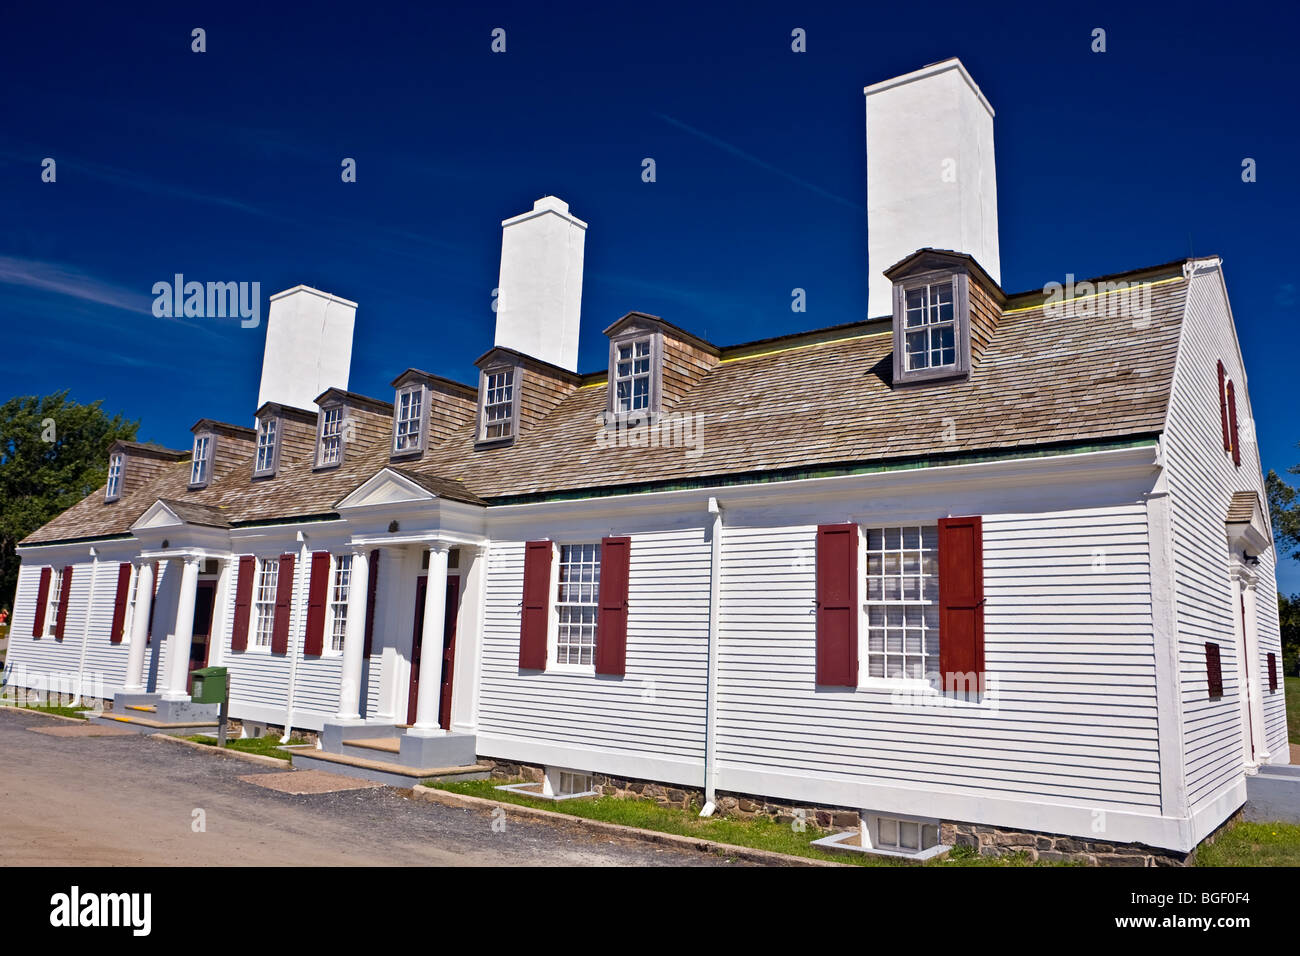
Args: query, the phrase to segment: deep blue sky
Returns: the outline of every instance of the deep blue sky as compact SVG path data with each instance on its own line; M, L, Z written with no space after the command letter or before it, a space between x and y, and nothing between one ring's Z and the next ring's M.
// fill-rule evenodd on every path
M1003 287L1013 291L1195 255L1222 254L1248 369L1265 470L1300 462L1295 394L1300 141L1293 53L1297 14L1118 5L878 4L734 4L722 9L657 2L578 7L535 3L442 10L431 4L175 4L71 7L21 3L6 11L0 40L0 315L5 340L2 397L64 389L142 420L141 437L183 448L198 417L251 421L265 329L243 330L235 321L154 319L150 287L180 271L189 279L261 281L262 298L301 282L359 301L351 388L389 399L388 381L410 365L471 382L473 360L491 345L501 221L553 192L588 223L581 370L603 366L607 347L599 330L631 309L649 311L722 344L859 319L866 311L863 85L959 55L995 107ZM358 183L340 182L341 158L357 158ZM40 160L57 159L58 183L40 183ZM808 30L808 53L790 52L792 28ZM208 52L190 53L192 27L206 28ZM807 289L808 312L790 312L791 288ZM1300 591L1300 563L1289 562L1282 587ZM490 31L507 29L507 53L490 53ZM1258 160L1258 183L1241 183L1240 162ZM1107 53L1090 52L1092 28L1107 29ZM657 160L658 182L641 182L642 158Z

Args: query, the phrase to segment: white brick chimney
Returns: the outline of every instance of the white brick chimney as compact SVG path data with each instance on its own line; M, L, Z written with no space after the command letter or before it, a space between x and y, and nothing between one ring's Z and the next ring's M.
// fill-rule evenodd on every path
M262 371L257 408L269 401L309 410L315 409L314 399L331 386L347 390L357 303L302 285L270 296Z
M1001 282L998 233L993 128L993 109L959 60L952 58L865 88L866 107L869 318L892 313L891 284L882 274L885 269L918 249L926 246L971 254L995 281Z
M575 372L577 363L586 223L571 215L565 202L551 195L536 201L532 211L504 220L496 321L495 345L506 347Z

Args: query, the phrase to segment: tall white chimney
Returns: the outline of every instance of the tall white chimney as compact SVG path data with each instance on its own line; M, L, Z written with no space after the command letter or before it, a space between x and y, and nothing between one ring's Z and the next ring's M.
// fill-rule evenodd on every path
M968 253L1000 284L1000 273L993 129L994 110L959 60L952 58L865 88L866 107L869 318L892 313L891 284L882 271L920 248L931 247Z
M269 401L310 410L314 408L314 399L330 387L347 389L357 303L302 285L270 296L263 364L257 408Z
M565 202L551 195L536 201L531 211L502 221L503 235L497 303L495 343L575 372L577 363L586 223L571 215Z

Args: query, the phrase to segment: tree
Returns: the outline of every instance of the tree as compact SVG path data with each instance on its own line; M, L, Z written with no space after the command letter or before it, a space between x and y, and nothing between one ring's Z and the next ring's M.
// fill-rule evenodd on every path
M1288 597L1278 594L1281 631L1283 674L1300 677L1300 593Z
M126 421L120 413L109 418L98 401L85 405L69 401L67 390L39 398L35 396L14 397L0 406L0 607L12 608L19 562L15 552L17 543L106 482L108 449L115 440L135 440L140 422Z
M1274 471L1270 470L1266 477L1266 487L1275 543L1279 556L1300 558L1300 492L1278 476ZM1287 469L1287 474L1300 475L1300 464Z

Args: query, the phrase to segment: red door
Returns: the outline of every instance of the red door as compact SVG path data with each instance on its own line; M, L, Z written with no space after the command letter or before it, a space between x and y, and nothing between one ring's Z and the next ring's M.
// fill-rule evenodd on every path
M198 582L195 598L195 609L192 641L190 650L189 671L208 666L209 644L213 611L215 600L215 582ZM192 676L187 675L187 693L191 690Z
M407 725L413 725L416 719L423 625L427 587L427 577L421 576L417 580L414 623L410 664L411 669L408 696Z
M447 585L440 695L440 703L439 726L450 731L456 630L458 606L459 576L448 576Z

